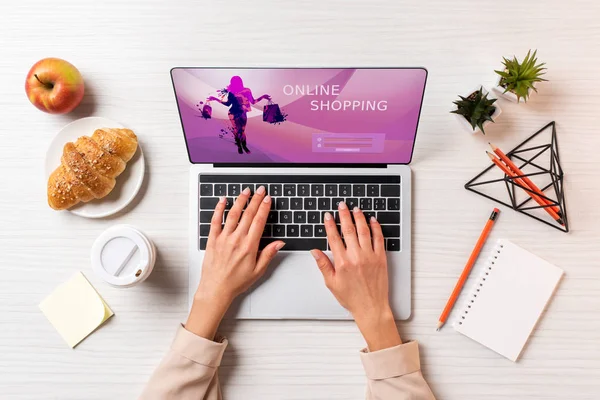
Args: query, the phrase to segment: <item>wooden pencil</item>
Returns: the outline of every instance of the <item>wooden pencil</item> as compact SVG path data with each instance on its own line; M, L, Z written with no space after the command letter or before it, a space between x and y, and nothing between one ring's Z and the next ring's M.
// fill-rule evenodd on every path
M439 331L446 322L448 316L461 292L466 281L484 245L495 222L496 218L500 211L498 208L494 208L494 209L487 221L481 234L455 286L438 320L436 331Z
M516 174L496 156L490 152L486 152L486 153L492 161L497 166L509 177L513 178L514 182L523 187L529 189L529 186L525 183L523 179L517 177L518 175ZM535 201L555 220L560 224L564 226L564 224L560 216L550 207L537 195L533 192L529 190L524 191Z
M544 197L543 191L528 177L524 174L522 170L517 167L503 151L493 144L488 142L488 143L496 155L517 175L522 177L522 179L530 190L537 193L542 201L551 208L553 209L556 214L560 216L560 211L559 207L555 206L551 201Z

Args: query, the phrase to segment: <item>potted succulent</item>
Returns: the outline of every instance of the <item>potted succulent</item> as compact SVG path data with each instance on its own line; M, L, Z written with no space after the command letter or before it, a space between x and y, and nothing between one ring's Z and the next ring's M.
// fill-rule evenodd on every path
M540 78L545 72L546 68L544 67L545 63L537 64L536 49L532 55L530 49L524 59L520 64L515 55L512 60L503 57L504 70L494 70L499 76L497 86L493 88L494 91L506 98L517 103L522 99L526 102L530 95L537 90L534 85L535 83L547 80Z
M471 133L476 133L480 131L485 134L484 130L487 125L494 122L501 113L501 109L498 105L494 104L497 99L493 98L488 98L488 91L481 87L472 91L467 97L459 96L460 100L453 101L457 108L450 112L456 115L458 121L462 125Z

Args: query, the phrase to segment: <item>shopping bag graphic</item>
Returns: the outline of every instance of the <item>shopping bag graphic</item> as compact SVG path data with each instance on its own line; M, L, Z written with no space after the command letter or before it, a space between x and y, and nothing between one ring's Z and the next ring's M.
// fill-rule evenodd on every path
M264 106L263 113L263 121L273 124L283 122L285 119L283 114L280 109L279 105L271 102Z
M207 103L202 107L201 114L204 119L210 119L212 116L212 107Z

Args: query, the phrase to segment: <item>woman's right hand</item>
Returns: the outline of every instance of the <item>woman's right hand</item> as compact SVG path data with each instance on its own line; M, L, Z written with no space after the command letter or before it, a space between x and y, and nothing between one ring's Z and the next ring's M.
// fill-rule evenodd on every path
M207 99L207 101L220 101L219 99L213 96L209 96Z
M201 278L185 328L197 335L212 340L221 321L234 298L244 292L264 274L270 262L285 243L280 240L271 243L259 252L259 244L271 206L272 198L266 194L265 186L260 186L250 201L250 188L245 188L238 197L228 214L224 226L222 222L226 206L226 198L221 198L216 206L212 217L210 231L203 261Z
M380 224L372 217L368 224L361 210L357 208L353 209L354 221L346 204L342 202L339 205L339 213L343 238L339 234L331 214L325 214L325 226L333 257L333 262L321 251L316 249L311 251L324 278L325 284L341 305L352 314L371 351L395 346L401 343L389 302L389 296L387 262L384 245L384 239Z

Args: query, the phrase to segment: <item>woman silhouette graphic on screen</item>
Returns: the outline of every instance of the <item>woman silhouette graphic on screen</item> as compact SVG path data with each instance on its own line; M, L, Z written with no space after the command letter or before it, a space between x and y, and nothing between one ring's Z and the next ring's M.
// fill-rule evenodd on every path
M243 150L247 153L251 153L247 146L246 138L247 112L251 110L253 105L264 99L271 100L271 95L264 94L255 100L250 89L245 87L240 76L234 76L230 79L230 83L223 92L227 95L226 100L222 100L211 95L207 100L210 101L216 101L224 105L229 107L228 115L233 128L235 139L239 154L243 154Z

